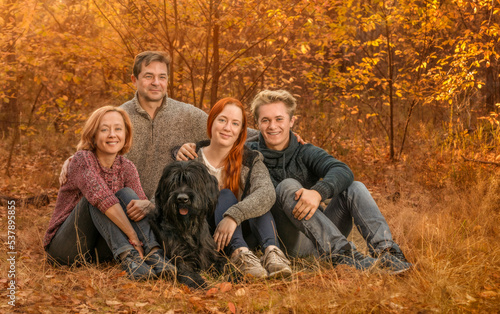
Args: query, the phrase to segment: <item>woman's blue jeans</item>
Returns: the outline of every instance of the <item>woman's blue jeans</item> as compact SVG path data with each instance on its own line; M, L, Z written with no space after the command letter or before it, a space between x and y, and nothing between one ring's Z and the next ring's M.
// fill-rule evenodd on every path
M237 248L246 247L252 249L260 246L263 253L267 247L271 245L279 246L277 239L276 225L273 216L269 210L267 213L259 217L252 218L242 222L236 229L228 246L225 250L226 253L229 257ZM237 199L230 189L223 189L220 192L215 212L215 222L217 226L223 218L225 212L234 204L238 203Z
M128 242L128 237L104 214L100 210L93 206L83 197L58 230L48 246L47 251L49 259L63 265L71 265L76 262L82 262L96 260L102 261L114 258L118 260L119 255L124 252L134 249L132 245ZM159 246L151 229L147 217L139 221L130 221L132 226L138 235L139 240L143 242L143 247L146 254L153 248ZM127 206L131 200L138 200L139 198L133 190L127 187L120 190L114 195L119 199L121 207L126 214Z

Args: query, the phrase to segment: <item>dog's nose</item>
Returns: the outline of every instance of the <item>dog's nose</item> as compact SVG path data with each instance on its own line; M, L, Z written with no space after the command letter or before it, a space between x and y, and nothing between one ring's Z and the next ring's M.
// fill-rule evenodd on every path
M177 196L177 202L180 203L187 203L189 200L189 198L187 194L182 193Z

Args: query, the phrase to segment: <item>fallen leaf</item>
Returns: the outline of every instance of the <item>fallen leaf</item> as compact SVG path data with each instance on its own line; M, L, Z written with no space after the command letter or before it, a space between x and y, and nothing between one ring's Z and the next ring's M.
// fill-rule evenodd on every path
M122 286L123 289L133 289L137 288L137 285L134 283L130 282L128 283L127 283L123 285Z
M486 291L484 291L479 294L482 298L493 298L499 295L498 294L498 293L494 291L490 290Z
M122 305L122 303L118 301L110 300L106 300L105 303L110 306Z
M87 297L93 297L95 294L96 293L94 288L90 286L87 286L85 290Z
M227 292L231 290L232 288L232 284L229 282L225 282L221 283L220 287L220 291L223 292Z
M470 304L470 302L476 302L477 300L473 297L468 294L466 294L466 298Z
M216 288L212 288L210 289L206 292L206 296L210 296L215 295L218 291L218 289Z
M195 302L199 302L203 300L199 297L196 297L194 296L189 298L189 302L193 303Z
M246 293L245 289L243 288L238 289L235 293L235 295L240 297L245 295Z
M125 271L121 271L123 272L118 273L115 275L110 278L113 279L114 279L128 275L127 274L127 272Z
M135 306L138 307L143 307L149 304L150 303L145 302L141 303L142 302L139 302L135 303Z
M165 297L170 297L175 296L182 293L182 291L180 289L176 288L171 288L169 289L165 289L163 294L164 294Z
M235 305L231 302L228 302L228 307L231 313L235 314L236 313L236 309Z

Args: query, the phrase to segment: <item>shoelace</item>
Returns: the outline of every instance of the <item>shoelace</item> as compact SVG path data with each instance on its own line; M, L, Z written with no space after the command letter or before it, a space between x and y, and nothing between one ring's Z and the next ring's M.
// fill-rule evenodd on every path
M390 254L394 256L399 259L399 260L403 262L407 262L406 258L403 253L398 251L393 250L389 250Z
M259 264L260 266L260 261L251 251L241 252L241 261L246 264L250 264L252 265Z
M265 262L265 264L266 266L273 263L284 263L288 265L290 263L278 250L274 249L273 249L269 252L268 253Z
M354 260L362 260L366 258L367 257L363 255L358 251L357 250L350 253L353 255L351 255Z

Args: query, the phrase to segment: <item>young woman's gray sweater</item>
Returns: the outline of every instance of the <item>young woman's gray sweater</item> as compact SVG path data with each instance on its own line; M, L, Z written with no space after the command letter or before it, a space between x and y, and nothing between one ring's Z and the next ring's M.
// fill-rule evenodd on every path
M245 146L244 148L243 165L240 177L240 185L239 194L237 198L239 202L231 207L225 212L224 217L229 216L235 220L239 226L244 221L252 218L261 216L269 211L274 204L276 197L274 187L266 167L263 162L263 155L257 151L251 150ZM199 149L209 145L210 141L197 142L196 149L200 157ZM201 157L195 159L202 163Z

